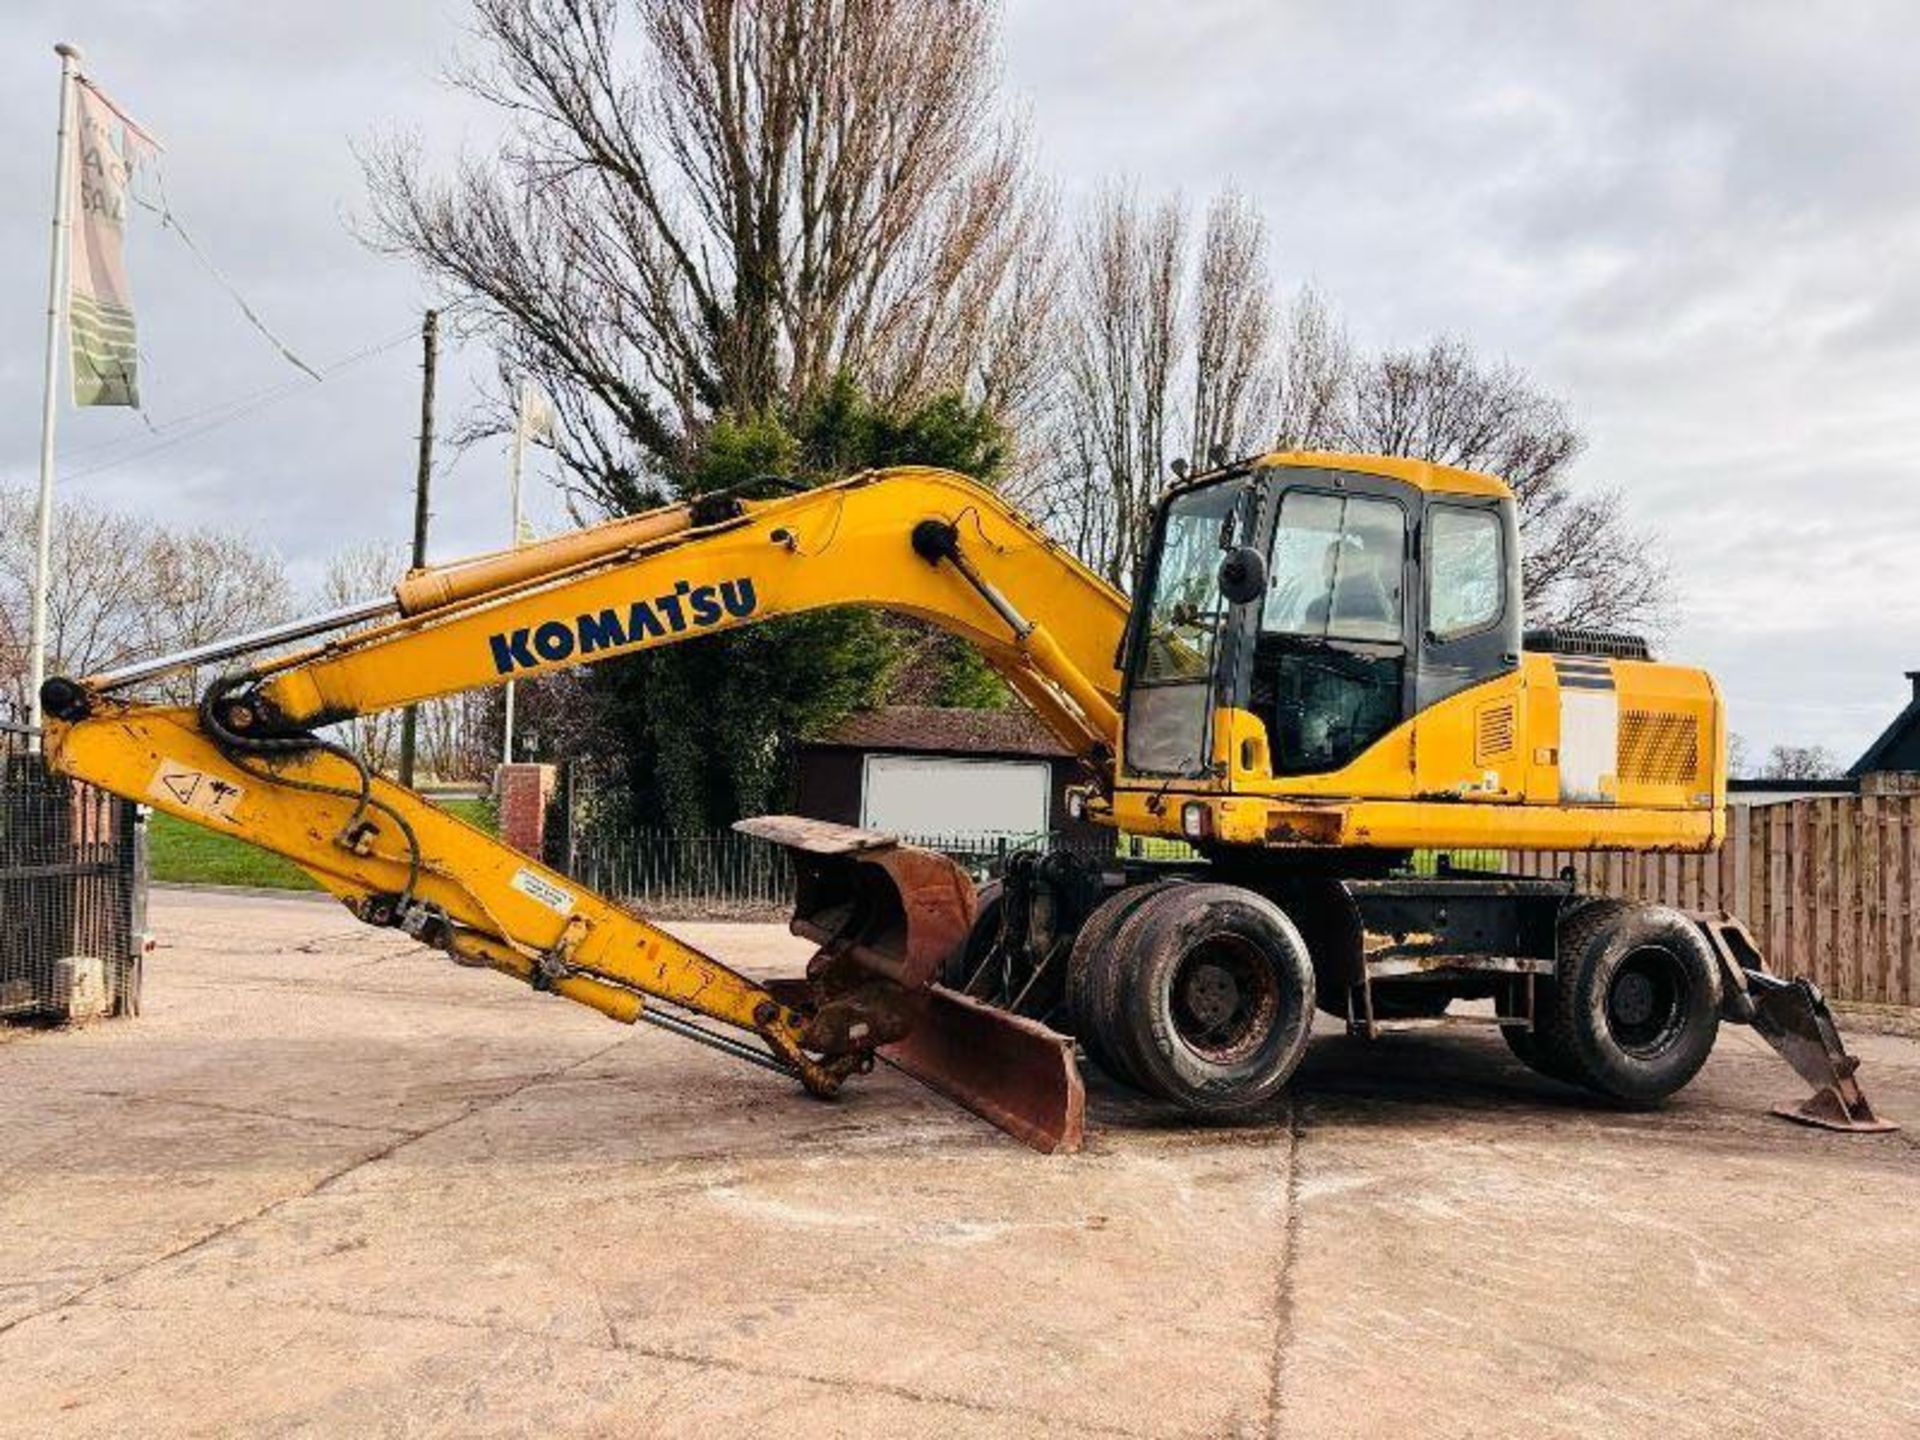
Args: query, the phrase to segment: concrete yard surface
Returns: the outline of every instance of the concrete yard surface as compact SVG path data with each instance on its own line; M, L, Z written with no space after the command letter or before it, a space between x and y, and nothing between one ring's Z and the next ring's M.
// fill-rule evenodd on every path
M327 902L157 894L144 1016L75 1031L0 1033L0 1435L392 1434L396 1435L1889 1436L1920 1434L1920 1039L1851 1034L1869 1095L1908 1131L1878 1139L1827 1134L1769 1118L1768 1104L1800 1094L1794 1076L1747 1032L1728 1029L1702 1078L1659 1113L1621 1113L1527 1073L1492 1035L1424 1032L1367 1044L1320 1034L1286 1104L1260 1125L1186 1127L1092 1074L1089 1145L1076 1157L1035 1156L896 1074L876 1073L823 1105L774 1077L645 1027L628 1028L361 926ZM747 969L796 965L807 951L775 926L682 925L680 934Z

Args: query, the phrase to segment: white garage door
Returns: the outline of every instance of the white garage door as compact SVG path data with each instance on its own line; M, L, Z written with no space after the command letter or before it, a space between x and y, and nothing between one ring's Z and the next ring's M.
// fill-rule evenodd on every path
M996 834L1031 835L1048 829L1050 766L1044 762L953 759L921 756L868 755L865 759L861 823L868 828L899 834L946 837Z

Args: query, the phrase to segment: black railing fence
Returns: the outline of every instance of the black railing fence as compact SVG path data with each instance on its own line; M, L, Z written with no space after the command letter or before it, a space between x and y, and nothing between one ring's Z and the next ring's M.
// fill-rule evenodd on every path
M52 773L33 745L33 731L0 723L0 1017L16 1019L66 1015L91 1008L117 1014L137 1012L145 919L145 842L137 806L111 794Z
M564 766L548 818L545 860L589 887L640 912L678 918L785 918L794 897L792 870L782 846L733 831L691 834L637 828L609 799L615 793L577 766ZM1091 859L1179 862L1201 858L1193 848L1178 839L1086 831L1071 833L900 834L901 841L951 855L980 883L993 878L1013 851L1070 849ZM1429 876L1442 867L1476 871L1498 871L1506 859L1503 851L1413 852L1407 868Z
M763 918L792 909L793 877L786 850L772 842L735 832L694 835L636 832L620 835L574 836L564 868L593 890L649 913ZM903 842L950 854L980 882L990 877L1013 850L1024 848L1054 848L1058 838L1042 835L902 835Z

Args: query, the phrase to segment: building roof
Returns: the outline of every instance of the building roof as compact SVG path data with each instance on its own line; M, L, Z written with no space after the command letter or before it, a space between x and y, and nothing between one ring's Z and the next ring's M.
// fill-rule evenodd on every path
M1913 694L1907 706L1849 769L1848 775L1857 776L1879 772L1920 770L1920 669L1905 672L1913 687Z
M990 710L920 706L890 706L853 713L832 730L810 742L814 747L886 752L1015 757L1070 758L1071 753L1024 705L1002 710Z

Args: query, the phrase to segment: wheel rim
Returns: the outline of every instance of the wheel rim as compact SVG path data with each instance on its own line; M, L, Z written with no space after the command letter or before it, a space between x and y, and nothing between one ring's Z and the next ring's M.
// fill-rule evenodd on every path
M1270 1035L1280 1008L1279 983L1272 964L1258 946L1238 936L1215 936L1183 956L1172 980L1170 1013L1177 1036L1192 1052L1214 1064L1231 1064L1257 1051Z
M1605 1005L1605 1017L1609 1035L1622 1050L1637 1057L1648 1057L1661 1051L1683 1027L1692 993L1688 974L1676 956L1662 947L1648 946L1632 952L1619 964L1609 982Z

